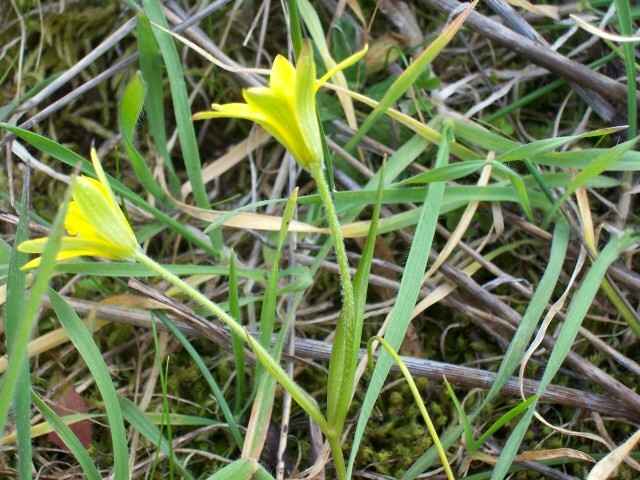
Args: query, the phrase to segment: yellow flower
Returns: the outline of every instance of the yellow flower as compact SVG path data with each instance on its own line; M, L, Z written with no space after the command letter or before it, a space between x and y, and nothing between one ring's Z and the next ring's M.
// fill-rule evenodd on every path
M72 193L73 200L70 204L65 221L65 228L69 235L62 237L57 261L79 256L95 256L120 260L134 260L140 248L134 233L120 208L110 187L95 150L91 149L91 158L99 181L83 176L76 179ZM18 246L18 250L27 253L43 253L47 238L39 238L24 242ZM36 267L40 264L41 256L25 264L23 270Z
M322 165L323 155L321 135L316 113L316 105L315 96L319 88L337 71L344 69L360 60L366 52L366 47L361 51L351 56L330 70L321 79L317 80L311 45L307 40L302 49L296 68L283 56L277 55L271 71L269 87L253 87L242 91L246 103L212 104L213 112L200 112L193 115L194 120L225 117L246 119L256 122L264 128L292 154L295 160L304 168L308 170Z

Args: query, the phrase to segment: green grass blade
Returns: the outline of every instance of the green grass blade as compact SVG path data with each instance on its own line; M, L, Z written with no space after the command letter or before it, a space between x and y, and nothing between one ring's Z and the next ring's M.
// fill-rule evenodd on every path
M427 264L429 252L431 248L445 187L444 183L437 182L430 185L421 211L414 237L421 240L412 244L406 264L397 297L397 301L391 314L390 327L384 337L394 350L398 349L407 329L422 283L422 278ZM386 352L382 351L377 363L363 403L355 432L353 444L348 466L347 478L350 478L357 452L368 420L377 398L393 362L393 358ZM443 134L443 140L440 144L435 166L440 167L448 162L449 150L448 135Z
M356 327L356 337L361 339L369 280L374 252L381 209L383 188L384 184L386 165L384 161L379 171L378 189L370 226L359 264L353 279L354 293L356 309L356 316L358 323Z
M47 242L44 248L40 265L37 270L36 277L30 292L29 297L23 309L21 318L18 327L13 336L13 340L10 347L15 358L20 360L13 362L9 357L9 365L4 377L4 382L0 391L0 426L4 429L9 411L16 387L23 371L29 339L37 318L42 299L47 291L49 282L53 274L61 238L64 231L64 221L67 213L71 195L73 180L70 187L66 191L63 202L58 211Z
M181 344L193 359L211 390L218 403L232 435L238 446L242 449L243 441L235 419L222 392L202 359L195 349L184 335L177 328L165 313L161 311L156 311L155 314L165 326Z
M257 463L254 459L241 458L227 465L212 475L206 478L206 480L249 480L258 467Z
M475 450L481 446L490 436L525 410L534 402L538 399L539 395L536 394L515 406L493 423L480 437L473 445L472 450Z
M627 79L627 104L628 132L628 139L631 140L636 136L638 127L637 96L637 88L635 72L636 52L636 44L629 42L625 42L622 46ZM632 36L634 32L633 29L633 18L631 14L630 4L630 0L615 0L616 12L621 33L625 36Z
M275 326L276 314L276 296L278 288L279 272L279 266L282 249L286 240L289 225L292 219L297 199L297 188L290 196L286 204L282 219L281 227L278 236L277 244L272 266L267 283L267 288L264 297L260 320L259 333L259 342L266 350L270 350L271 346L271 341ZM256 379L259 379L263 371L262 366L256 365ZM279 352L272 352L275 359L279 358Z
M277 382L275 377L266 374L264 368L257 365L255 378L257 383L256 392L246 437L245 447L243 451L243 457L259 460L269 428L275 397ZM289 225L294 215L298 189L296 188L289 197L284 210L272 267L264 298L260 320L259 340L265 349L269 351L276 318L276 300L279 277L278 273L282 249L285 243ZM285 333L284 329L279 332L278 338L271 352L273 359L279 362L284 344Z
M459 179L471 174L483 168L489 163L485 160L471 160L435 168L402 181L397 185L407 185L411 184L447 181Z
M289 32L291 36L295 58L298 58L303 45L303 37L300 19L297 2L296 0L287 0L288 12L288 18Z
M578 291L572 300L571 305L559 334L555 345L551 353L537 391L538 396L542 395L559 369L571 348L583 320L591 305L609 266L628 248L633 244L636 239L627 233L619 237L612 238L598 256L586 275ZM531 421L537 402L533 401L525 414L511 434L507 443L501 454L492 474L492 480L502 480L508 471Z
M154 141L154 146L162 158L168 172L168 186L174 197L178 197L180 193L180 181L176 174L171 157L167 148L167 139L165 125L165 118L163 88L163 83L157 80L163 76L162 58L148 18L140 14L137 19L137 41L139 56L139 62L145 93L144 101L146 117L149 125L149 130Z
M549 259L547 266L523 316L520 324L511 342L499 369L494 383L478 410L483 409L501 390L518 366L529 344L537 325L545 310L556 286L561 273L569 243L570 233L570 227L567 221L563 219L555 225Z
M235 365L236 377L236 385L234 411L236 415L240 413L246 400L245 393L247 389L245 378L245 370L244 366L245 360L243 340L234 332L232 332L232 347ZM230 257L229 274L229 314L241 325L242 323L241 312L239 302L238 284L235 253L232 248Z
M445 377L443 377L443 383L448 394L453 403L459 418L459 422L464 431L465 439L465 443L468 450L473 453L474 449L473 447L475 443L471 421L469 417L464 410L451 386Z
M153 444L157 444L160 438L159 445L160 450L168 456L173 455L173 462L181 471L184 477L189 480L194 480L194 478L173 453L170 449L167 439L161 435L160 431L137 405L125 397L118 395L117 399L123 416L131 426L141 433L147 440Z
M110 428L113 452L114 474L115 478L129 478L128 458L129 459L126 433L116 391L106 364L100 351L94 341L91 334L78 316L58 293L49 288L48 294L52 305L61 324L80 355L84 360L93 377L102 397Z
M127 86L120 103L120 127L123 137L127 154L139 181L146 190L161 203L165 206L171 206L172 203L170 199L155 180L145 160L135 147L135 130L143 108L145 92L141 76L138 72Z
M153 32L165 64L171 92L171 97L178 131L178 135L184 159L186 172L191 185L196 205L201 208L209 208L209 203L201 172L201 161L195 131L191 117L190 105L181 61L173 38L168 32L155 28ZM159 1L155 0L142 0L142 4L149 20L165 29L169 29ZM209 234L218 257L222 247L222 237L220 231Z
M538 140L524 145L520 145L500 155L496 160L503 163L508 162L533 158L545 153L549 152L570 142L580 139L607 135L619 131L622 127L613 127L584 133L580 135L565 136Z
M555 225L549 260L545 271L523 316L522 321L515 334L500 366L494 383L481 404L474 412L469 415L471 419L476 418L483 410L500 392L520 363L523 355L527 348L540 319L546 308L556 286L561 273L569 242L570 234L570 226L566 220L562 219ZM406 480L412 480L430 467L436 458L436 452L432 447L417 460L401 479ZM458 439L463 432L463 426L454 428L442 436L443 447L447 448ZM530 414L526 413L523 419Z
M102 478L87 451L70 428L65 423L36 393L32 391L31 396L33 402L41 413L46 421L51 425L54 430L69 449L82 468L87 479L92 480L99 480ZM28 476L20 478L31 478L31 470Z
M485 167L487 165L491 165L496 169L506 174L510 181L529 220L533 222L533 213L525 185L521 177L508 167L497 161L489 160L477 160L447 165L440 168L436 168L401 182L399 185L420 183L438 181L445 181L459 179Z
M434 426L426 409L416 385L408 369L402 359L388 343L383 337L375 336L370 339L367 344L367 350L370 367L373 364L371 347L373 340L377 340L393 358L398 365L409 386L415 401L422 415L431 437L437 450L446 475L448 479L453 480L454 476L445 453Z
M397 100L412 86L425 69L447 45L462 26L463 23L477 4L476 0L454 20L445 29L397 79L391 86L380 101L378 106L374 109L352 138L344 148L348 151L351 151L384 113Z
M7 354L9 358L20 364L17 383L13 397L14 419L17 437L18 451L18 470L20 479L31 477L32 469L31 427L30 376L28 357L24 355L20 358L15 358L14 343L20 327L20 322L23 317L26 287L26 273L19 269L27 262L28 254L20 252L14 247L10 255L4 316L6 336ZM29 219L27 206L30 181L25 181L23 186L22 201L19 220L14 241L15 246L29 239Z
M577 175L567 188L563 195L555 202L547 213L542 223L542 228L546 228L561 204L581 186L586 182L603 172L620 159L623 154L632 149L637 141L637 137L633 139L616 146L606 151L592 162Z
M496 152L496 154L501 154L518 147L522 144L504 137L478 125L474 122L470 120L452 119L450 121L454 133L458 141L464 141L474 146L479 147L485 150Z
M166 426L169 454L168 456L169 460L169 476L170 480L174 480L175 471L174 462L175 455L173 448L172 424L171 420L169 403L167 393L167 382L170 357L167 357L166 367L163 371L162 364L161 349L155 320L152 316L151 324L154 343L156 362L158 366L159 378L162 394L162 405L160 435L159 440ZM157 462L154 462L152 471L150 476L153 478L157 467Z

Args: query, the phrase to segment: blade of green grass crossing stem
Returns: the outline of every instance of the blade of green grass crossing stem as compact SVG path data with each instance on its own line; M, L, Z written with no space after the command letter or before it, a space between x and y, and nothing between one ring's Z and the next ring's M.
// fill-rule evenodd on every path
M631 42L625 42L622 46L623 50L627 80L628 95L627 99L628 135L629 140L633 139L637 134L638 124L637 100L635 64L636 45ZM629 36L633 36L633 20L630 7L631 2L628 0L615 0L616 11L618 22L622 35Z
M29 339L37 318L42 299L46 292L55 267L56 259L64 229L64 221L68 210L74 177L72 177L70 186L65 193L63 202L57 214L49 235L49 239L45 245L40 264L37 270L36 276L26 303L22 311L22 315L16 329L14 329L13 340L9 348L16 360L14 362L10 356L8 368L3 378L4 382L0 391L0 428L5 429L9 409L23 370L28 348Z
M564 322L558 335L556 343L551 353L536 393L541 396L547 388L558 371L572 346L582 322L590 307L609 266L628 248L639 239L626 233L620 236L612 238L598 256L587 273L578 291L573 298ZM531 405L510 436L494 468L491 480L502 480L510 467L533 416L537 402L535 400Z
M140 14L137 19L137 41L139 57L139 64L144 85L145 95L144 101L146 117L149 125L149 130L154 141L154 146L162 158L168 172L168 187L174 197L179 197L180 191L180 182L174 168L172 160L167 148L167 142L165 122L163 83L157 80L162 77L162 58L148 18Z
M153 270L143 265L125 262L98 263L90 261L68 261L57 266L56 271L61 272L87 275L117 277L152 277L157 275ZM176 275L183 276L194 275L229 276L229 268L206 265L168 264L162 264L162 267ZM252 280L258 282L265 282L268 276L264 270L254 269L237 269L236 272L238 277ZM303 273L297 269L287 269L286 272L292 275L300 275Z
M552 206L547 213L541 225L543 229L547 228L553 216L562 203L580 187L586 182L603 172L620 159L622 155L633 148L639 138L638 137L618 145L606 151L592 162L576 176L566 189L564 193Z
M78 462L88 480L99 480L102 478L87 451L70 428L64 422L33 390L31 396L33 402L45 419L58 435ZM31 478L31 471L28 476L18 478Z
M414 236L414 241L410 249L397 297L397 301L392 311L388 330L384 337L394 349L398 349L407 329L422 283L422 278L427 264L429 253L435 232L445 187L444 183L437 182L430 185L424 202L420 211L420 215ZM367 422L392 364L393 359L386 351L382 351L375 368L363 402L354 437L354 441L348 465L347 478L351 477L355 459ZM439 167L448 163L449 151L448 147L451 140L448 127L443 128L443 140L439 146L435 166Z
M16 358L14 352L14 344L23 314L26 288L26 273L19 269L27 262L28 254L20 252L14 247L10 256L6 295L6 303L4 315L8 358L20 364L17 383L13 397L14 419L17 437L18 449L18 466L19 478L30 478L32 473L32 455L30 418L31 420L30 383L30 376L28 356L24 355L20 358ZM15 246L29 239L29 224L28 207L29 187L30 183L27 176L23 184L22 201L19 213L19 220L14 241Z
M142 186L157 200L166 207L172 206L172 201L155 180L145 160L135 147L134 142L135 129L143 107L145 94L144 85L140 73L136 73L133 78L128 84L122 97L120 104L120 127L123 137L126 151L132 166Z
M157 445L160 438L159 444L159 448L166 456L173 455L173 463L181 470L182 474L186 479L193 480L194 478L191 474L171 451L167 439L162 436L159 429L137 405L130 400L118 394L117 398L122 414L129 424L139 432L153 445Z
M365 307L368 287L368 283L376 240L378 223L381 209L382 191L384 184L385 163L383 162L379 173L377 197L364 249L353 281L355 312L354 338L357 339L357 343L351 345L347 343L345 329L342 323L345 319L341 318L335 333L329 366L327 394L327 418L333 428L341 435L347 414L352 401L352 394L358 361L358 357L362 335Z
M170 480L174 480L174 454L173 447L172 426L170 416L170 411L167 394L167 384L166 379L168 376L168 369L170 357L167 357L166 369L163 372L162 365L163 361L161 355L159 339L155 320L152 313L151 325L157 362L162 393L162 408L160 432L156 443L160 442L166 425L169 453L169 472ZM157 466L157 461L153 463L153 468L150 477L154 479Z
M468 416L472 421L500 392L518 366L535 330L537 325L545 310L556 286L561 273L568 246L570 235L570 226L564 218L557 222L554 230L549 259L547 266L523 316L522 320L511 342L497 373L495 381L480 406ZM420 457L403 476L401 480L412 480L429 468L436 458L436 451L431 448ZM441 440L445 448L449 448L459 437L463 431L461 425L452 429L444 435Z
M245 360L243 340L234 332L232 332L232 347L236 372L236 386L234 412L237 416L242 411L245 400L246 402L245 393L247 388L245 378L245 370L244 366ZM229 276L229 313L241 326L242 322L241 312L239 302L238 282L237 277L235 252L232 248L230 253Z
M267 374L263 366L256 365L255 379L256 383L256 391L243 451L243 458L251 458L258 461L264 446L271 419L277 383L276 378ZM276 313L276 303L279 277L278 273L282 249L286 241L288 229L294 213L298 191L296 187L289 197L284 210L273 263L266 290L260 318L259 341L266 350L270 349L271 340L275 325ZM284 342L284 333L282 329L271 352L273 359L279 363Z
M58 293L49 288L48 294L53 308L63 328L85 362L94 379L102 397L109 424L113 450L114 478L123 479L129 478L128 459L128 449L126 433L116 391L106 364L100 351L94 341L91 334L78 316Z
M202 176L200 158L194 126L191 117L190 105L180 58L172 36L164 31L157 29L152 30L158 44L166 69L169 81L172 102L178 131L178 135L188 178L191 184L196 205L201 208L209 208L209 203ZM141 0L144 10L150 21L166 29L169 28L158 0ZM216 256L219 257L223 247L221 231L214 231L209 234Z
M159 310L154 313L172 334L181 344L193 359L216 399L231 433L238 447L242 449L243 441L232 412L227 403L222 392L202 359L195 349L184 335L177 328L164 312Z
M74 167L79 163L82 165L81 172L95 179L95 173L91 163L76 153L52 140L24 129L6 124L0 122L0 127L7 129L33 146L43 152L48 154L69 166ZM129 200L184 237L210 254L215 255L215 251L210 244L196 236L186 228L182 224L163 212L152 206L139 196L118 182L112 176L106 175L114 192Z
M460 28L468 16L478 3L478 0L474 0L474 2L459 15L422 53L396 80L387 91L377 106L368 117L345 147L346 151L352 151L375 123L395 101L403 95L414 83L423 72L426 67L430 64L451 40Z

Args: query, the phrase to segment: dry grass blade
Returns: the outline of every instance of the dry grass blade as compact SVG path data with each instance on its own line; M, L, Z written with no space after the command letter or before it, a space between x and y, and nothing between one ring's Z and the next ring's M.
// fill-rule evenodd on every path
M614 475L620 464L626 461L631 461L634 469L640 470L640 466L634 460L630 460L628 456L633 450L640 439L640 430L638 430L618 447L595 465L588 475L587 480L604 480L610 478Z

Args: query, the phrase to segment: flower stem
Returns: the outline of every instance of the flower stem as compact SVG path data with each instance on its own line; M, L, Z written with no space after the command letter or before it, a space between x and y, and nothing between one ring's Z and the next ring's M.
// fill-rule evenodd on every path
M334 458L338 478L344 478L345 472L340 442L347 414L351 401L357 366L357 359L360 342L355 306L354 290L350 275L347 254L339 222L330 192L322 171L322 163L312 164L311 173L315 180L326 213L329 226L333 239L336 256L340 273L343 307L336 329L329 366L329 372L327 394L327 420L332 432L327 436Z
M343 300L343 308L345 317L352 323L355 318L355 307L353 286L350 278L348 259L341 229L329 188L322 171L322 164L316 165L314 162L311 173L317 185L319 194L325 210L329 226L334 242L334 247L339 268L341 285ZM347 340L354 340L355 333L352 328L349 336L347 332Z
M149 267L161 277L174 285L217 317L242 339L247 342L258 359L262 364L291 395L300 406L317 424L327 437L331 435L331 430L326 420L319 409L316 401L294 382L266 350L241 325L214 302L210 300L197 290L169 271L139 250L135 255L136 261Z

